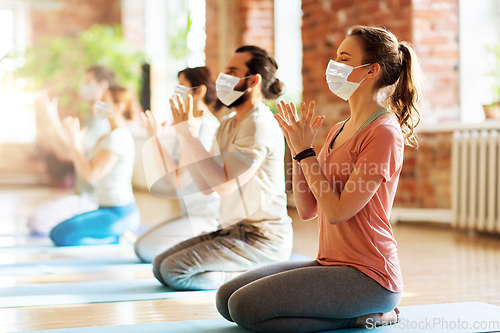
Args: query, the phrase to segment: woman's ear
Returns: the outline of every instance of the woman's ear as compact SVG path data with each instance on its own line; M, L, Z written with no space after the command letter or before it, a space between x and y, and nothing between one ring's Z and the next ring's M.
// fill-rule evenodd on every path
M367 76L376 77L381 73L381 69L380 65L381 64L375 63L371 65L370 64L370 68L367 74Z
M204 98L207 91L207 87L205 85L201 85L195 90L194 95L199 98Z

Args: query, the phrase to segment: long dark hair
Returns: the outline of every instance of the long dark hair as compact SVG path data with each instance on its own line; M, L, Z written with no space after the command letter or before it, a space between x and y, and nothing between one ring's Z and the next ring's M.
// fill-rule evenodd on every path
M276 99L283 93L284 85L275 75L278 68L276 60L263 49L257 46L248 45L240 47L236 51L236 53L241 53L245 52L249 53L252 57L246 64L248 71L247 75L251 75L260 74L262 78L262 87L261 91L265 99Z
M363 63L378 63L381 68L382 74L376 86L377 90L386 94L383 102L388 110L392 111L397 117L399 122L407 144L411 146L418 146L415 130L420 121L420 113L418 109L420 103L422 99L421 90L422 73L418 58L411 44L403 41L399 43L394 34L382 28L362 26L354 26L349 29L348 36L356 36L360 41L364 52Z
M204 99L205 104L210 105L215 99L216 93L215 86L215 82L212 78L210 70L206 67L196 67L194 68L186 68L178 72L178 78L181 74L191 83L191 87L196 87L201 85L205 85L207 90Z

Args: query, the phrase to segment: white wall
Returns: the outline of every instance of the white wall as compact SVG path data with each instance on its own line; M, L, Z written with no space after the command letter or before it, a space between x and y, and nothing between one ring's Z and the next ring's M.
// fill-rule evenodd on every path
M290 97L295 104L301 101L303 87L302 84L302 36L301 31L302 19L301 0L274 0L275 30L275 57L279 66L277 77L286 84L285 100L290 103Z
M169 100L170 95L167 93L170 87L169 82L169 77L172 71L169 65L169 54L167 17L168 4L167 0L146 0L145 5L145 47L147 55L150 59L151 69L151 108L154 113L163 119L167 119L169 114Z
M151 71L151 110L162 119L172 120L169 103L169 99L173 94L174 89L177 84L177 72L188 66L192 67L203 66L205 62L204 45L206 37L204 29L205 23L205 0L186 0L182 2L175 0L145 0L145 43L146 53L150 57ZM169 41L173 35L177 34L177 25L187 23L187 17L177 17L186 13L188 6L191 10L193 22L191 32L188 36L188 46L191 50L191 55L185 59L176 59L171 55Z

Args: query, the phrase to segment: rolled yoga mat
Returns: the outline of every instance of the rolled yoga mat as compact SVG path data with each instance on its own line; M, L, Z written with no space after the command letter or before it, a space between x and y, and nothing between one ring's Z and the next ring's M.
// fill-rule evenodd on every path
M500 307L483 303L471 302L451 303L409 306L401 307L400 322L396 324L372 329L364 328L358 328L327 331L333 333L351 333L390 332L406 333L411 332L434 333L461 333L484 332L498 332L500 328ZM144 332L153 333L163 333L167 332L184 333L241 333L250 332L224 319L185 321L109 326L35 331L31 332L58 333L140 333Z
M142 270L152 270L151 263L141 263L139 259L135 258L123 258L117 257L115 258L70 258L56 259L8 264L0 264L0 276L24 276L31 275L54 274L66 274L81 273L100 272L119 271Z
M176 291L162 285L155 279L135 279L129 280L90 281L80 282L38 284L22 285L10 287L0 287L0 308L57 305L126 301L165 299L198 297L215 296L216 290L196 291Z

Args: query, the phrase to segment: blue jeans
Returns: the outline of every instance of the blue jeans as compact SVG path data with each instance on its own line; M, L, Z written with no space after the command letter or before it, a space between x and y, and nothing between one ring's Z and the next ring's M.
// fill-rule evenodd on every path
M153 272L156 278L163 284L178 290L192 290L215 289L233 277L233 273L247 270L271 263L289 259L292 251L293 231L290 223L276 223L268 221L248 224L241 222L223 229L186 240L157 256L153 261Z
M135 202L125 206L103 207L93 211L79 215L62 222L53 228L50 233L50 237L56 245L61 246L93 245L104 244L114 244L118 243L119 237L126 230L133 232L137 230L140 224L140 214Z

